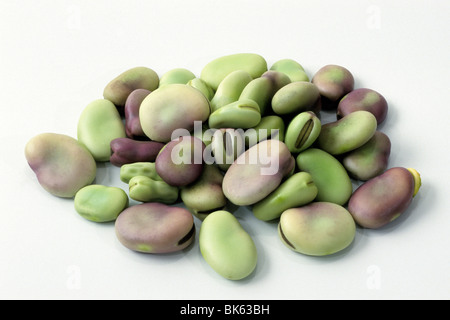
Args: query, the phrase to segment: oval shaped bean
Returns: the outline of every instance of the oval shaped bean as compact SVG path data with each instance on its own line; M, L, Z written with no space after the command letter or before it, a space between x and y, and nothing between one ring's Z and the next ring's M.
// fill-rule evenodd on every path
M334 157L330 154L320 149L314 148L310 148L298 154L296 160L299 170L310 173L314 182L318 189L318 193L315 201L330 202L342 205L346 204L352 194L353 190L352 184L349 175L341 163Z
M159 84L159 77L155 71L146 67L136 67L125 71L109 82L104 89L103 97L111 102L120 109L123 108L130 93L137 89L145 89L151 91L155 90Z
M198 90L188 85L180 84L169 84L155 90L145 98L141 105L139 114L142 128L147 137L154 141L163 142L169 142L172 138L172 133L178 129L185 129L191 132L194 128L194 122L199 121L203 122L207 120L210 113L210 109L209 102L203 94Z
M158 202L167 204L171 204L175 203L178 199L179 191L178 187L171 186L162 180L155 180L149 177L145 176L135 176L129 180L129 194L130 198L137 201L146 202Z
M214 95L214 92L212 88L201 79L199 78L195 78L191 80L190 80L187 84L198 90L203 93L208 100L209 100L210 102Z
M201 253L206 262L211 266L213 270L226 279L235 280L240 280L249 276L255 270L257 263L257 249L251 237L243 228L237 219L229 211L214 211L206 217L202 223L199 235L199 244Z
M295 166L295 160L284 143L278 140L270 139L261 142L252 147L238 157L225 173L223 184L223 190L226 197L233 203L237 205L251 205L263 199L279 186L283 178L289 174Z
M317 86L322 100L322 107L325 109L335 109L342 98L354 88L354 78L351 72L343 66L330 64L321 68L316 72L311 81L313 83Z
M83 187L92 183L96 176L97 169L95 160L89 151L80 143L75 139L69 136L63 134L49 133L42 133L35 136L28 141L25 147L25 157L29 165L35 174L40 185L49 193L58 197L71 198Z
M239 156L245 151L245 139L243 135L241 130L236 130L231 128L223 129L216 130L211 140L211 150L214 156L214 162L218 165L221 170L226 171L237 158Z
M252 53L239 53L223 56L215 59L211 61L202 69L200 78L208 84L215 91L216 91L221 81L230 73L237 70L242 70L248 72L253 79L261 76L267 69L267 61L260 55Z
M218 109L212 113L209 118L208 123L210 128L250 128L255 126L261 121L261 116L258 104L255 101L248 99L244 100L239 100L231 103Z
M320 95L317 87L312 83L304 81L290 83L284 86L275 93L271 102L273 111L278 115L282 115L302 112L316 110L320 101Z
M139 116L139 109L142 102L151 92L145 89L137 89L131 92L126 101L124 109L126 135L131 138L136 139L145 137L144 133L141 126Z
M284 211L288 209L305 205L311 202L316 198L318 191L310 174L306 172L298 172L287 178L280 186L264 199L254 205L252 209L254 216L259 219L265 221L273 220L279 218Z
M260 142L267 139L276 139L280 141L284 142L285 136L285 126L284 122L282 118L276 115L271 115L269 116L262 117L260 122L254 127L245 131L244 135L246 144L247 147L251 147Z
M202 220L212 212L223 209L227 203L227 200L222 189L223 176L219 168L213 164L211 165L205 165L205 166L201 175L196 182L187 186L181 188L180 193L181 198L186 207L198 218Z
M291 82L302 81L309 81L309 78L301 64L300 64L296 61L292 59L282 59L277 61L271 66L270 70L272 70L282 72L288 76L290 78Z
M134 251L146 253L170 253L179 251L188 247L193 241L195 237L195 227L192 214L187 209L154 202L150 202L131 206L124 210L117 218L115 224L115 229L116 235L121 244L127 248Z
M154 162L137 162L135 163L125 164L120 167L120 180L128 184L131 179L136 176L145 176L150 178L154 180L162 180L162 178L157 174L156 170L156 166Z
M317 139L318 147L326 151L331 154L336 155L342 154L356 149L360 147L370 140L374 134L377 128L377 122L373 114L367 111L355 111L340 119L334 122L323 124L321 130L320 134Z
M353 242L356 232L355 222L349 212L343 207L334 203L322 202L314 202L301 207L288 209L282 213L278 227L279 236L281 240L286 246L292 250L303 254L315 256L322 256L334 254L346 248Z
M316 140L318 138L321 131L321 122L314 112L310 111L306 111L299 114L292 119L288 126L286 131L285 142L289 150L293 153L298 153L310 147Z
M386 99L379 93L374 90L366 88L359 88L350 92L341 99L337 107L337 118L339 119L343 117L352 112L362 110L368 111L372 113L377 120L378 125L382 123L385 119L387 115L388 109L388 105Z
M96 161L103 162L109 161L112 154L110 144L114 139L126 137L125 128L119 113L113 103L108 100L103 99L99 99L92 102L85 107L80 116L78 121L77 130L78 141L84 144L93 156Z
M137 162L146 162L155 161L156 158L161 149L164 147L164 143L157 142L153 141L140 141L128 138L118 138L113 140L112 140L110 144L112 153L110 159L111 164L119 167L126 164Z
M183 68L176 68L171 70L170 70L163 74L160 78L159 83L159 87L162 87L169 84L187 84L188 82L196 77L194 73L193 74L190 70Z
M408 169L400 167L394 167L386 171L382 174L369 180L356 189L349 201L348 205L348 209L357 223L364 228L376 229L384 226L396 219L408 208L414 196L416 183L415 178Z
M172 186L185 186L195 181L201 174L203 167L203 153L206 146L200 139L192 136L183 136L168 142L158 155L155 161L155 166L157 174L167 183Z
M129 200L125 191L120 188L94 184L96 185L89 185L84 187L77 192L74 199L74 205L76 212L86 219L95 222L108 222L115 221L119 214L129 205Z
M243 70L236 70L227 75L221 82L218 87L211 101L211 112L215 111L222 107L238 100L243 90L249 82L253 80L249 73Z
M359 180L366 181L382 173L387 169L391 148L391 143L389 137L381 131L376 131L371 139L362 146L344 155L342 163L352 177Z

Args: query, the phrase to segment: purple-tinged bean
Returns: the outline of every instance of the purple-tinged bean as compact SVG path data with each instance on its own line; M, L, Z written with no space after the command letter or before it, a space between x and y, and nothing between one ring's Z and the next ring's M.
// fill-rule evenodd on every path
M144 89L137 89L131 92L126 101L124 110L125 116L125 125L126 133L129 138L138 139L146 138L141 126L140 122L139 113L139 109L142 102L151 92L151 91Z
M111 164L119 167L123 165L138 162L154 162L158 154L165 144L160 142L150 141L140 141L128 138L118 138L111 141L110 145L112 152L110 159Z

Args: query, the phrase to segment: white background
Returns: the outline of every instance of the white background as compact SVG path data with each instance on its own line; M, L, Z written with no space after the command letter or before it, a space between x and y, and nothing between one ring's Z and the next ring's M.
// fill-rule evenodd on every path
M449 131L450 2L446 0L344 1L177 0L153 1L0 0L0 104L3 124L0 128L1 163L0 276L0 298L11 299L445 299L450 298L450 272ZM391 225L379 230L358 229L354 243L346 250L333 256L317 258L305 256L289 250L278 239L276 224L256 220L249 211L241 209L235 213L253 238L259 253L258 267L245 281L233 282L221 278L202 260L197 243L181 253L161 256L133 253L116 240L113 224L96 224L83 219L74 211L73 201L53 197L40 187L24 156L24 146L31 137L42 132L64 133L76 137L76 125L82 109L94 99L101 98L104 86L115 76L129 68L142 65L152 68L160 74L177 67L186 67L198 75L207 62L220 56L239 52L255 52L264 56L269 65L282 58L292 58L302 64L310 77L325 64L341 64L354 74L356 86L372 88L383 94L390 104L388 118L380 129L391 137L392 151L389 166L414 167L422 174L423 184L419 194L405 214ZM100 164L96 182L128 188L118 178L118 168ZM201 223L196 219L197 235Z

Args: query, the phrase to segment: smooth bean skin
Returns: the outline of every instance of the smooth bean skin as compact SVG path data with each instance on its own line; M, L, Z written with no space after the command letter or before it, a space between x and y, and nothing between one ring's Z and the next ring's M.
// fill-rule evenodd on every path
M136 89L129 95L125 103L124 111L125 121L125 128L127 137L135 139L141 139L146 136L143 131L140 123L139 114L139 109L142 102L151 92L145 89Z
M183 136L168 142L158 155L155 161L155 168L158 175L166 182L170 185L179 187L187 185L194 182L202 173L204 163L203 160L203 153L206 146L200 139L192 136Z
M270 70L272 70L282 72L288 76L290 78L291 82L302 81L309 81L309 78L301 64L300 64L296 61L292 59L282 59L277 61L271 66Z
M116 235L121 244L131 250L144 253L152 253L156 254L177 252L186 248L192 243L195 237L195 227L192 214L187 209L155 202L150 202L131 206L124 210L117 218L115 224L115 229Z
M257 263L257 250L253 240L249 234L244 229L234 215L227 211L221 210L212 213L207 216L202 223L199 234L199 244L201 253L206 262L211 266L213 270L223 277L230 280L240 280L249 276L255 270Z
M381 131L376 131L371 139L362 146L348 153L343 156L342 163L351 177L362 181L366 181L382 173L387 169L391 148L391 143L389 137Z
M236 70L227 75L221 82L218 87L211 101L211 113L222 107L238 100L243 90L249 82L253 80L249 73L243 70Z
M244 129L253 127L257 125L261 120L261 116L258 104L254 101L250 99L236 101L222 107L211 113L208 122L210 128L240 128Z
M262 56L254 53L238 53L219 57L211 61L205 65L201 72L200 78L204 81L215 91L216 91L219 85L226 76L232 72L238 70L242 70L248 72L253 79L260 77L267 69L267 62Z
M130 198L137 201L146 202L158 202L168 204L174 204L178 200L179 192L178 187L171 186L162 180L155 180L149 177L145 176L134 176L129 182L129 194Z
M189 209L198 219L203 220L212 212L223 209L227 205L227 200L222 189L223 175L220 170L215 164L205 165L205 166L201 175L195 182L187 186L181 188L180 192L180 196L187 209Z
M365 228L376 229L383 227L399 217L408 208L412 201L415 191L415 179L408 169L401 167L394 167L387 170L382 174L375 177L367 181L356 189L349 201L348 205L348 209L357 223L359 225Z
M319 90L322 102L322 107L325 109L335 109L342 98L354 89L354 78L351 72L343 66L330 64L322 67L315 73L311 81L311 82L315 84Z
M155 161L156 158L161 149L166 145L163 143L152 141L140 141L128 138L118 138L113 140L112 140L110 144L112 153L110 159L111 164L119 167L125 164L133 163L138 162L148 162Z
M211 151L214 157L214 162L222 171L226 171L232 164L245 150L245 138L241 130L236 130L232 128L223 128L214 132L214 134L211 140Z
M39 183L46 191L55 196L66 198L72 198L83 187L92 183L96 176L97 168L95 160L89 151L77 140L67 135L54 133L42 133L35 136L28 141L25 147L25 157L30 167L36 175Z
M78 141L84 144L93 156L96 161L101 162L105 162L109 161L112 153L110 145L114 139L126 137L125 128L120 115L113 103L108 100L102 99L97 99L86 106L79 117L77 128L77 133Z
M203 94L198 90L186 84L168 84L150 93L143 101L140 108L139 115L143 131L150 140L160 142L169 142L172 138L172 133L178 129L184 129L190 132L194 130L194 122L199 121L203 122L208 119L210 112L209 102Z
M310 174L306 172L298 172L287 178L280 186L264 199L257 203L252 207L252 211L255 217L264 221L270 221L279 218L284 211L288 209L305 205L311 202L316 198L318 191Z
M379 93L374 90L366 88L359 88L350 92L343 97L340 101L337 107L337 118L339 119L354 111L363 110L371 112L377 120L378 125L384 122L387 116L388 110L388 104L385 98Z
M292 250L306 255L317 256L322 256L334 254L346 248L353 242L356 232L356 225L350 213L343 207L334 203L322 202L314 202L301 207L289 209L283 212L280 218L278 229L280 239L286 246Z
M315 110L317 109L317 104L320 99L320 95L317 87L312 83L304 81L299 81L290 83L284 86L275 93L272 99L271 105L274 112L279 115L283 115Z
M151 91L155 90L159 84L159 77L155 71L146 67L136 67L125 71L109 82L104 89L103 96L106 99L112 102L119 109L123 108L129 95L133 91L137 89L145 89Z
M123 182L128 184L131 179L136 176L145 176L150 178L154 180L162 180L162 178L157 174L156 170L156 166L154 162L134 162L136 163L125 164L120 167L120 180Z
M270 139L261 142L250 148L238 157L225 173L223 183L223 190L226 197L234 204L243 206L247 205L251 205L263 199L279 186L283 178L289 174L295 166L295 160L284 143L278 140Z
M271 115L262 117L260 122L256 126L251 128L253 130L246 130L244 135L245 137L246 146L250 147L264 140L269 139L276 139L284 142L285 136L285 125L284 120L280 117L276 115Z
M198 90L203 93L208 100L211 101L215 93L214 92L212 88L201 79L199 78L195 78L191 80L187 83L187 84Z
M289 124L286 130L285 142L289 150L293 153L298 153L305 150L311 146L316 140L318 138L321 131L321 122L314 112L310 111L302 112L293 118Z
M339 155L357 149L369 141L374 134L377 128L377 122L375 116L371 113L367 111L355 111L340 119L334 122L323 124L321 130L319 137L317 139L318 147L334 155Z
M115 221L116 219L123 210L128 207L129 201L128 196L125 191L120 188L96 184L90 185L84 187L77 192L74 198L74 205L76 212L86 219L95 222L108 222Z
M188 82L196 77L194 73L193 74L190 70L183 68L176 68L171 70L170 70L165 73L160 77L159 82L159 87L162 87L169 84L187 84Z
M342 205L346 204L352 194L353 190L352 184L349 175L339 160L330 154L320 149L314 148L310 148L298 154L296 160L297 166L300 171L304 171L310 173L314 182L318 189L318 193L315 201L330 202Z

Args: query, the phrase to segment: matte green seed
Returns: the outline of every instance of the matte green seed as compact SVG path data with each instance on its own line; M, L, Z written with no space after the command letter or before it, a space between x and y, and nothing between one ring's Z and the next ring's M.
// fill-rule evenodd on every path
M96 161L103 162L109 161L112 153L110 145L113 140L126 137L125 127L119 113L113 103L108 100L103 99L99 99L88 104L82 112L79 118L77 128L77 133L78 141L85 145Z
M252 100L248 99L246 100L240 100L231 103L218 109L211 114L208 121L210 128L250 128L255 126L261 121L261 116L258 104Z
M377 128L377 121L374 115L367 111L355 111L334 122L322 125L322 128L319 136L317 139L318 147L326 151L331 154L336 155L342 154L356 149L360 147L370 140L374 134Z
M160 87L162 87L169 84L187 84L188 82L196 77L194 73L193 74L190 70L183 68L176 68L168 71L160 77L159 86Z
M297 115L289 124L286 131L285 142L287 146L292 153L298 153L308 148L315 142L319 135L321 131L321 122L314 112L310 111L306 111Z
M162 180L162 178L157 174L155 164L154 162L137 162L133 163L127 164L121 166L120 171L120 180L128 184L131 179L136 176L145 176L150 178L153 180Z
M218 166L221 170L226 171L237 158L239 156L245 151L245 139L243 135L241 130L237 130L230 128L223 128L216 131L213 136L211 142L211 150L214 156L214 161Z
M201 253L206 262L220 275L227 279L234 280L240 280L249 276L255 270L257 263L257 249L251 237L243 228L237 219L229 211L215 211L207 216L202 223L199 235L199 244Z
M74 200L74 206L76 211L83 217L88 220L95 222L108 222L115 221L119 214L129 205L129 200L127 195L124 190L116 187L111 187L95 184L97 185L89 185L79 190L76 194Z
M265 114L266 110L270 107L271 100L274 93L272 80L267 77L261 77L254 79L248 83L242 91L239 99L250 99L254 101L258 104L261 114Z
M285 124L282 118L276 115L272 115L268 116L262 117L260 122L254 127L250 129L245 131L244 135L245 137L246 146L250 147L264 140L269 139L276 139L283 142L285 138Z
M175 203L178 199L179 191L178 187L171 186L164 181L151 179L150 177L144 176L134 176L129 182L129 194L130 198L137 201L146 202L158 202L167 204L171 204Z
M320 102L320 95L317 87L312 83L304 81L300 81L298 82L293 82L284 86L274 94L272 101L272 108L275 113L281 115L296 113L315 110L317 107L317 103Z
M209 62L202 70L200 78L205 81L208 85L212 87L215 92L223 79L232 72L238 70L242 70L248 72L253 79L260 77L267 69L267 62L262 56L252 53L240 53L223 56L215 59Z
M214 92L212 88L201 79L199 78L195 78L191 80L187 83L187 84L198 90L203 93L206 98L210 101L213 97L214 96Z
M238 100L243 90L247 85L253 79L248 72L242 70L238 70L232 72L224 78L218 87L216 92L211 100L211 111L213 112L222 107Z
M310 173L314 182L318 189L318 193L316 199L318 201L330 202L342 205L346 203L352 194L353 188L349 175L341 163L334 157L330 154L320 149L314 148L310 148L300 153L299 153L296 159L297 165L300 171L304 171Z
M288 178L274 191L268 196L253 206L252 211L256 218L265 221L273 220L279 218L284 211L288 209L308 204L316 198L318 190L310 174L306 172L300 172L294 174Z
M309 81L309 78L301 64L300 64L294 60L290 59L282 59L275 62L270 69L271 70L283 72L285 74L290 78L291 82L302 81Z

